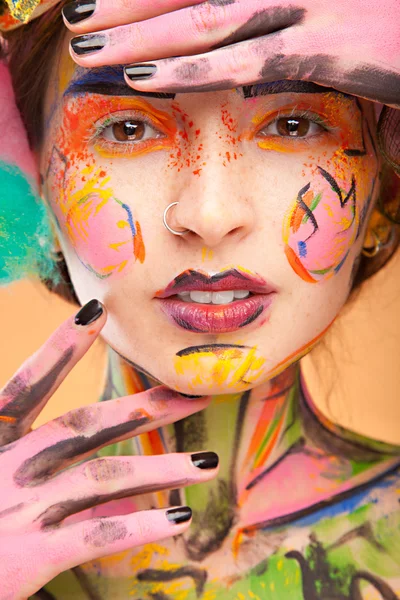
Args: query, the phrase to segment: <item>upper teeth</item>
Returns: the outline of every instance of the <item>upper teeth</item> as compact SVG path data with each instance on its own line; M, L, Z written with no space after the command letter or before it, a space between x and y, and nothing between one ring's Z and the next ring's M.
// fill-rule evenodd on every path
M193 302L205 304L227 304L231 302L235 299L242 299L247 298L250 294L250 292L245 290L236 290L234 291L206 292L202 291L183 292L177 296L185 302Z

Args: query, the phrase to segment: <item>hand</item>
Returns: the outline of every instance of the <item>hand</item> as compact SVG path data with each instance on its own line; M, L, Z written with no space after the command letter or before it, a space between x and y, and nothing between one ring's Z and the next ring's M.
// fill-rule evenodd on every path
M203 2L191 0L101 0L94 11L95 1L79 0L64 7L64 18L71 31L85 37L75 37L71 43L71 54L78 64L85 67L151 61L152 67L127 68L125 78L128 84L140 91L190 92L228 89L245 85L289 79L309 81L395 107L400 107L400 3L396 0L335 0L298 0L282 0L278 4L273 0L210 0Z
M195 466L190 456L182 453L157 456L123 456L98 458L67 468L95 453L100 448L177 421L205 408L211 399L188 399L165 387L154 388L146 392L73 410L30 432L30 427L48 400L67 374L93 343L106 321L105 311L100 303L91 300L75 318L68 319L36 354L29 359L0 393L0 470L2 479L0 501L0 600L20 600L32 595L61 572L94 559L182 533L190 525L190 510L181 509L168 517L165 509L144 511L116 517L87 518L63 525L62 521L68 516L111 500L148 492L195 484L214 478L219 469L204 470ZM176 514L178 525L170 520Z

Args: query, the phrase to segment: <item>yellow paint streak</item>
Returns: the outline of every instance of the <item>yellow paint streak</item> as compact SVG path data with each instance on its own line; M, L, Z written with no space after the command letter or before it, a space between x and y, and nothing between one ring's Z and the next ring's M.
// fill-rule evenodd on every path
M244 348L231 347L227 348L211 348L183 356L175 356L175 370L178 375L191 376L191 387L203 386L213 387L218 386L236 388L237 390L244 389L258 380L264 374L263 367L265 359L259 356L256 348Z

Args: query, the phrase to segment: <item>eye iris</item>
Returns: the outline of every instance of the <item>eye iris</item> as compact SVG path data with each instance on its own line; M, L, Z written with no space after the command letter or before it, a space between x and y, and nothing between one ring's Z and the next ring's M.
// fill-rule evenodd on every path
M310 126L310 120L303 118L280 118L277 123L277 129L279 133L283 136L299 137L303 137L309 132Z
M144 134L145 130L145 124L141 122L127 121L122 122L114 124L113 127L113 133L115 137L118 141L137 140L142 138Z

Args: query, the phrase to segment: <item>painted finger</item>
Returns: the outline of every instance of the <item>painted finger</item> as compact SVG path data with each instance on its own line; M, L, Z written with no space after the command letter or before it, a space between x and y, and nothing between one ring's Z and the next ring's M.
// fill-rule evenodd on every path
M25 362L13 377L0 392L0 446L3 446L25 435L36 418L48 400L74 366L87 351L99 334L106 321L106 314L103 305L95 299L88 303L74 316L66 320L37 352Z
M106 556L122 552L131 548L155 542L173 536L181 534L190 526L192 513L189 507L174 507L167 509L157 509L137 512L123 516L95 518L55 529L48 532L43 550L47 556L52 556L52 562L57 570L57 574L84 563Z
M159 59L170 57L196 54L236 43L283 29L287 30L302 21L305 11L297 8L265 7L260 11L258 0L250 0L245 3L213 3L208 2L142 22L75 37L71 41L71 55L78 64L84 67L93 67Z
M38 527L42 529L60 522L69 516L113 500L169 489L175 489L208 481L217 475L218 455L213 452L203 452L195 454L184 454L172 453L167 455L107 457L98 458L61 473L41 488L48 507L34 520Z
M383 69L375 65L367 64L359 64L355 66L354 62L329 53L329 49L326 45L326 53L310 54L309 48L304 48L304 35L301 29L292 28L275 34L244 42L203 54L156 61L149 63L130 65L125 68L125 79L130 86L138 91L180 93L201 92L225 90L243 86L286 80L309 81L313 83L394 107L400 107L400 73L393 69Z
M13 482L20 487L39 485L47 481L54 473L90 456L103 447L180 420L206 407L212 398L189 399L163 386L137 394L73 410L62 416L43 425L26 436L18 444L18 466L13 468ZM9 457L9 462L13 462Z
M64 21L67 27L72 31L78 33L87 33L104 29L108 29L123 25L147 20L174 11L199 4L204 0L167 0L167 2L159 0L150 2L146 0L77 0L66 5L62 10Z

